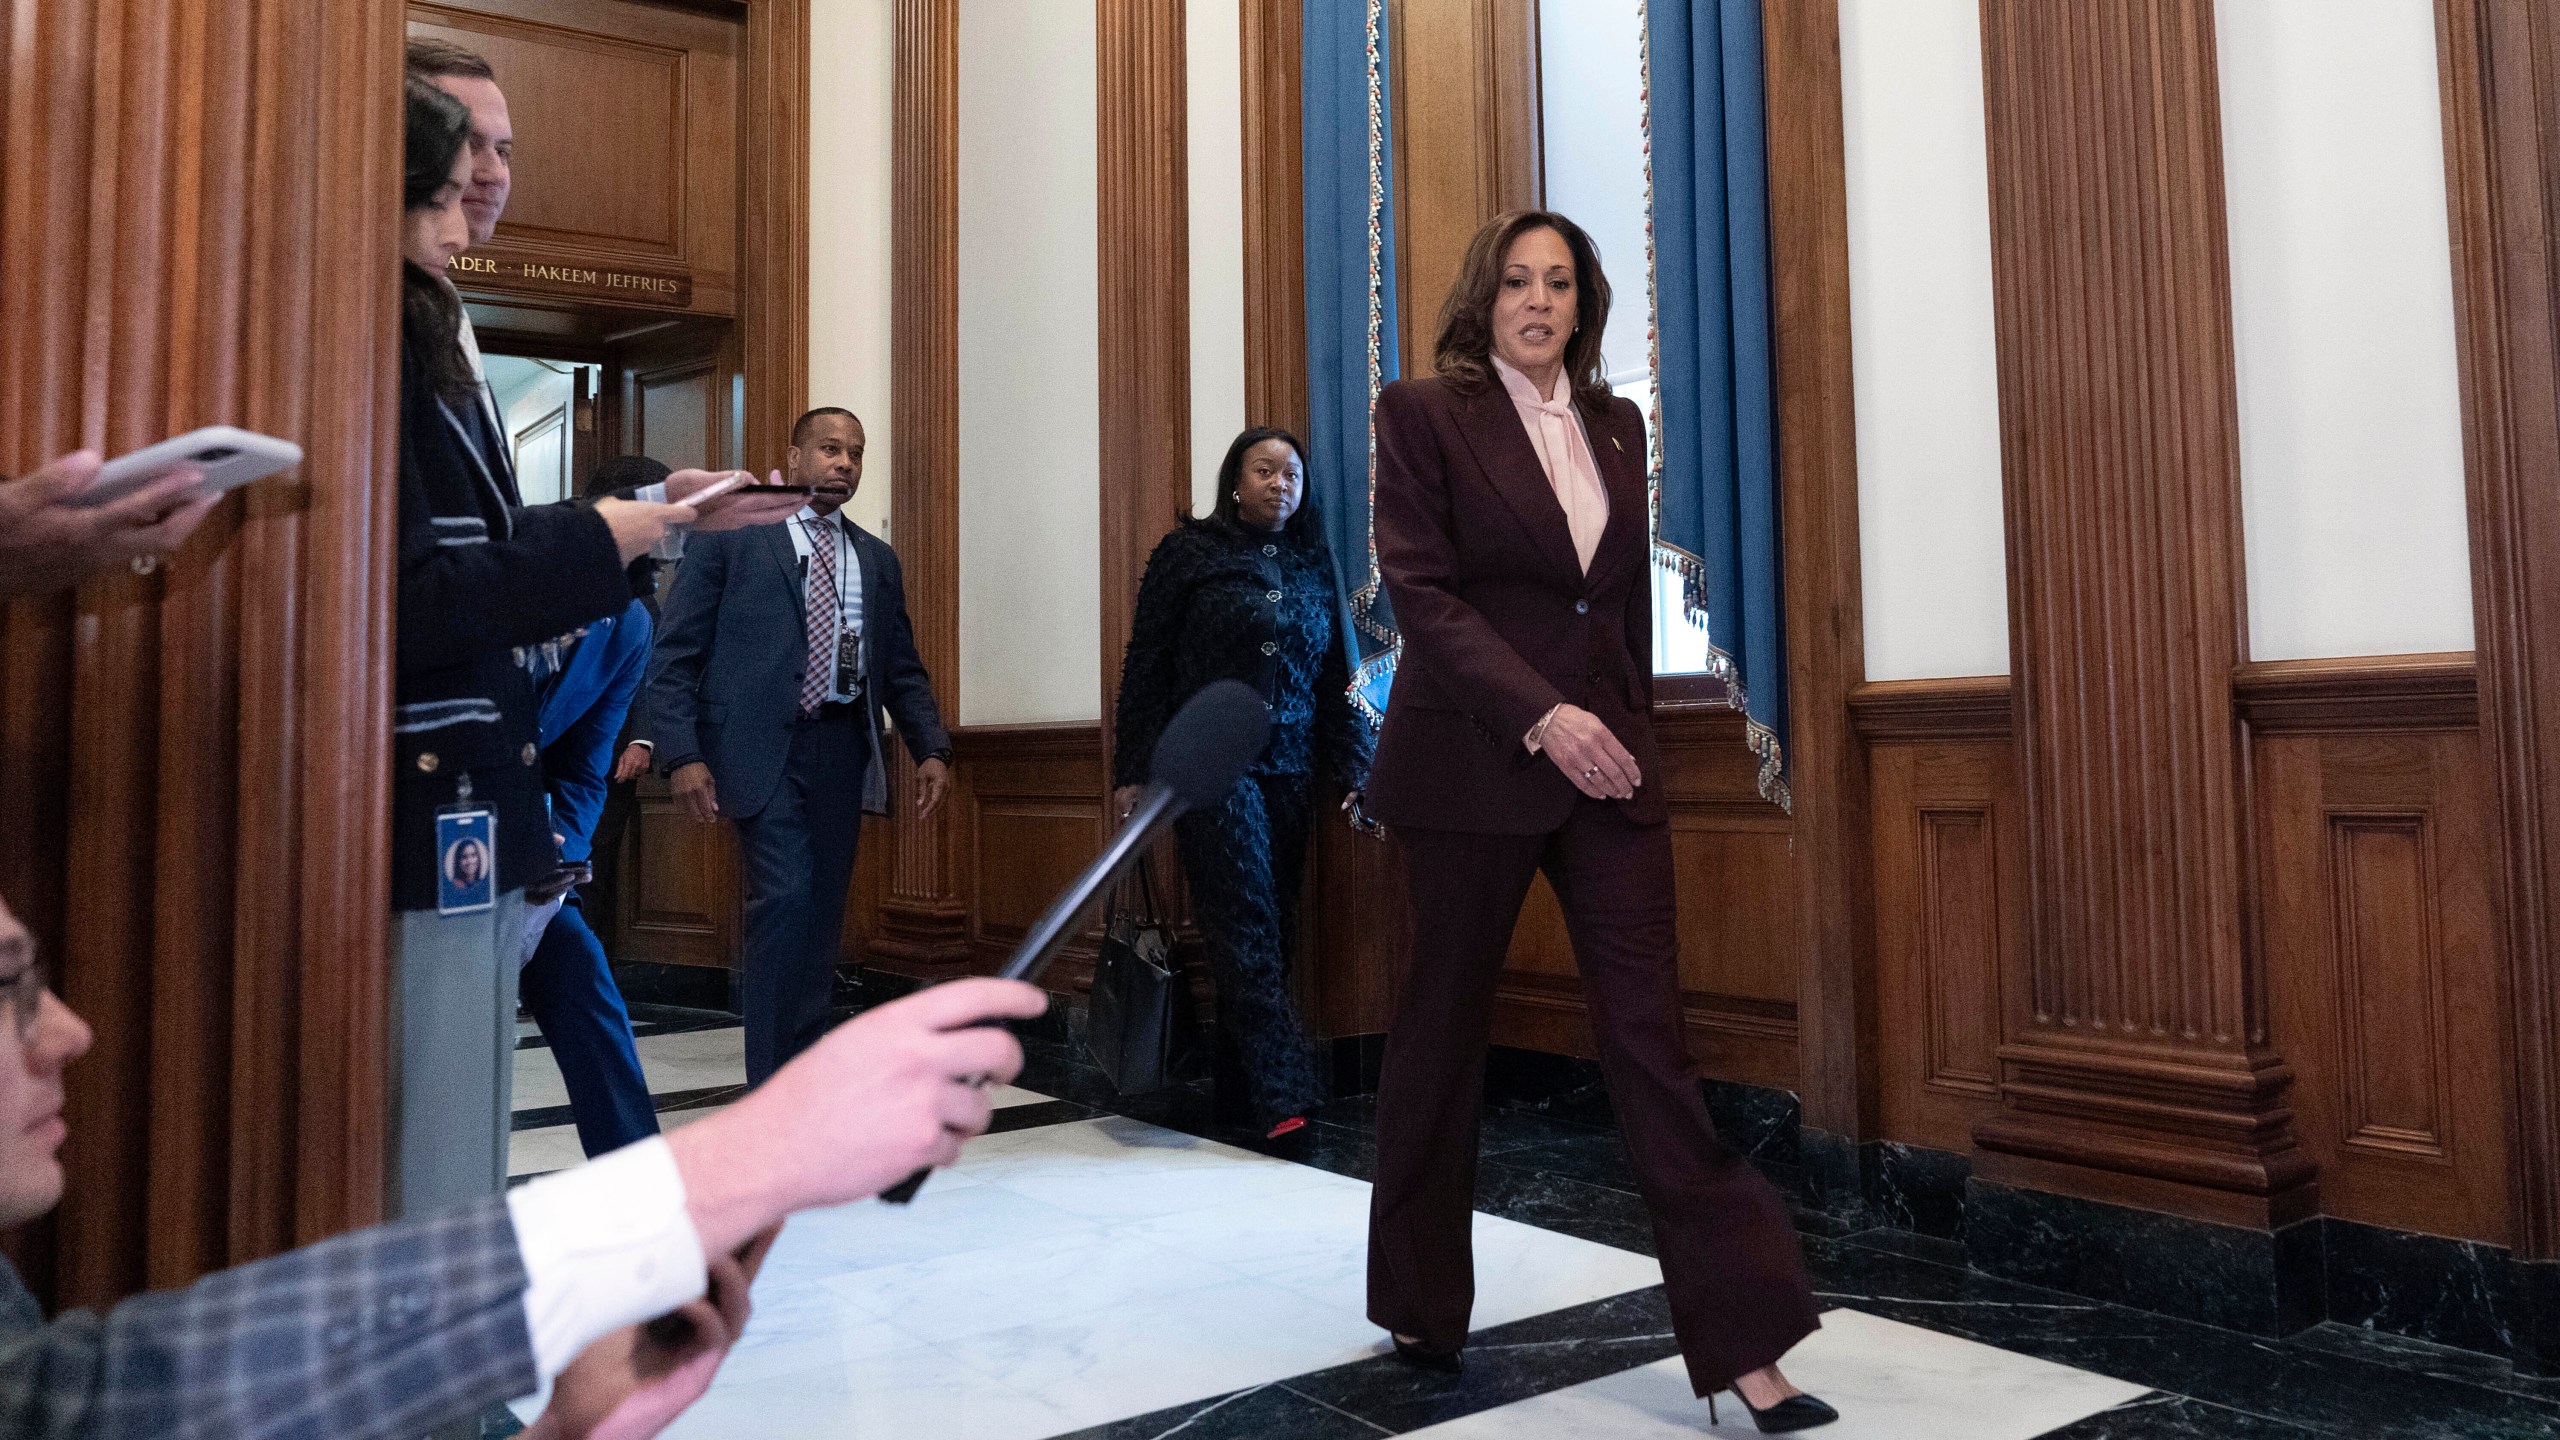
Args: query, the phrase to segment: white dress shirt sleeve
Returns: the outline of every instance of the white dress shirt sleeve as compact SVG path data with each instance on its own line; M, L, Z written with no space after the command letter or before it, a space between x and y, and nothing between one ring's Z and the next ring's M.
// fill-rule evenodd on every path
M682 1180L665 1139L654 1136L578 1167L542 1177L509 1192L508 1203L529 1285L523 1298L539 1375L547 1384L590 1344L612 1331L661 1316L706 1293L706 1260L689 1215Z
M685 531L671 530L652 545L651 558L664 562L673 562L681 560L684 548ZM668 486L664 481L636 487L632 497L638 501L657 504L668 503Z

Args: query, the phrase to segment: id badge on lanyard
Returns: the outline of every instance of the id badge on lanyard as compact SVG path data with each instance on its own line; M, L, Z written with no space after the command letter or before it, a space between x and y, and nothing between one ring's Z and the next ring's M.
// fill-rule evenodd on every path
M456 802L438 808L435 817L435 838L437 913L448 916L488 911L494 907L497 860L493 812L472 802L470 777L466 774L458 778Z

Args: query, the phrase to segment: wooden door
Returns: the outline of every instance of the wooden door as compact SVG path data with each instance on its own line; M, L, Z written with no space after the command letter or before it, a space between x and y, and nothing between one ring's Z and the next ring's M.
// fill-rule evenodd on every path
M623 840L610 924L614 962L700 967L734 967L741 934L743 902L742 875L732 826L695 824L677 809L665 780L653 774L639 781L636 812ZM675 468L732 466L739 463L738 371L730 326L664 326L616 345L605 368L604 389L617 400L609 429L617 453L645 455ZM673 584L680 563L661 574L661 598Z

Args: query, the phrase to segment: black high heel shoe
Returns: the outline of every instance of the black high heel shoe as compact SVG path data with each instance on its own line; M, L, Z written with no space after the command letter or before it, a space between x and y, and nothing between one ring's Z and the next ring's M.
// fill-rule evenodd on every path
M1390 1332L1390 1337L1397 1359L1415 1367L1440 1373L1455 1375L1462 1371L1461 1351L1436 1351L1418 1342L1411 1342Z
M1752 1416L1758 1429L1765 1434L1791 1433L1832 1423L1841 1417L1833 1407L1808 1394L1791 1396L1765 1409L1754 1406L1737 1389L1733 1393ZM1711 1424L1718 1423L1715 1394L1707 1396Z

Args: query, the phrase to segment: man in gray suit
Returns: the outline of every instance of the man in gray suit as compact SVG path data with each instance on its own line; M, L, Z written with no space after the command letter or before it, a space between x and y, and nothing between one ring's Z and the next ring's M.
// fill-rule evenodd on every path
M931 814L948 791L950 744L914 643L898 560L888 545L839 514L861 481L865 438L859 418L841 408L821 407L799 418L789 451L790 483L810 488L809 505L787 523L694 538L665 599L648 681L651 732L678 802L697 822L736 821L747 879L742 991L747 1082L758 1085L825 1032L846 899L863 813L888 814L883 719L890 719L919 768L919 817Z
M693 1125L429 1218L355 1232L97 1312L71 1311L48 1323L9 1262L0 1258L0 1436L64 1440L329 1436L333 1440L405 1440L553 1383L552 1400L528 1440L650 1437L698 1397L747 1319L746 1288L779 1221L798 1210L848 1202L896 1183L918 1166L948 1164L991 1116L979 1078L1010 1079L1022 1058L1011 1035L978 1022L1042 1014L1046 996L1019 982L967 979L871 1010L750 1097ZM0 1231L37 1219L63 1198L64 1072L89 1046L89 1028L50 991L29 933L0 902Z

